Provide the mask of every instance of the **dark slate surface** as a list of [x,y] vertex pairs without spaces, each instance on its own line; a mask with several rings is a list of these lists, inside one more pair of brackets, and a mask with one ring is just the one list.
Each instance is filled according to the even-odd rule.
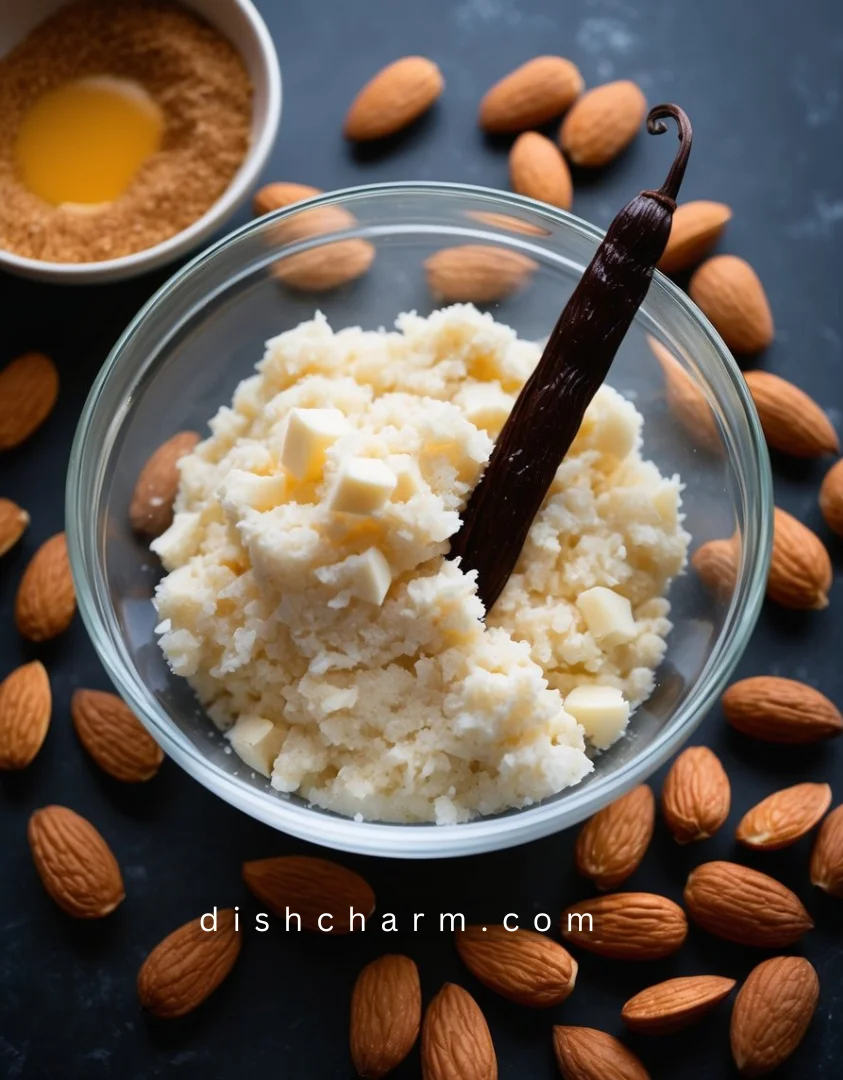
[[[348,997],[357,969],[384,950],[405,950],[419,961],[427,999],[449,978],[468,986],[488,1015],[504,1080],[554,1077],[549,1034],[552,1022],[582,1024],[620,1033],[619,1005],[642,986],[670,975],[710,971],[743,977],[759,956],[694,931],[679,957],[644,967],[583,958],[576,994],[564,1006],[541,1015],[499,1001],[459,968],[447,935],[364,934],[343,940],[271,932],[249,935],[233,977],[198,1013],[178,1023],[156,1024],[139,1012],[133,981],[143,956],[166,932],[216,903],[255,911],[238,878],[242,858],[308,849],[231,810],[168,762],[151,785],[135,791],[107,780],[87,760],[69,727],[68,704],[73,687],[107,685],[79,621],[61,640],[39,649],[23,645],[11,628],[15,583],[37,543],[61,527],[64,472],[75,423],[92,379],[127,320],[166,274],[135,282],[89,289],[61,289],[0,277],[0,363],[31,347],[49,351],[62,369],[63,389],[57,412],[30,444],[0,461],[0,492],[28,506],[34,522],[24,543],[0,565],[0,665],[2,672],[35,655],[48,662],[55,694],[54,724],[41,756],[25,774],[0,777],[0,1076],[29,1080],[282,1077],[339,1080],[352,1076],[346,1048]],[[418,5],[390,0],[258,1],[277,42],[285,80],[285,114],[269,177],[296,180],[330,188],[372,181],[434,179],[507,186],[506,147],[486,144],[474,125],[477,99],[491,81],[536,53],[557,51],[578,61],[589,84],[624,75],[639,80],[651,98],[681,101],[694,118],[697,144],[683,195],[723,199],[736,210],[726,244],[759,267],[776,315],[779,334],[763,366],[794,377],[842,420],[840,289],[843,192],[840,118],[843,17],[838,0],[666,3],[655,0],[426,0]],[[383,911],[466,911],[470,918],[495,920],[507,911],[552,913],[590,890],[572,871],[572,832],[516,850],[449,863],[405,863],[347,858],[373,880]],[[698,733],[721,755],[734,783],[734,814],[727,828],[704,848],[678,849],[660,825],[651,852],[628,886],[679,895],[694,861],[734,855],[733,826],[746,807],[777,786],[806,779],[830,780],[841,797],[841,745],[799,750],[765,749],[728,732],[716,709]],[[94,820],[113,845],[125,870],[128,898],[113,918],[96,925],[75,924],[51,905],[35,877],[24,836],[29,813],[47,802],[67,803]],[[382,64],[410,51],[437,59],[449,81],[444,99],[431,116],[386,153],[354,154],[339,137],[344,108],[359,85]],[[823,983],[819,1015],[784,1078],[837,1078],[843,1069],[841,908],[807,886],[808,841],[789,850],[748,861],[781,877],[802,895],[819,925],[803,944]],[[802,617],[766,608],[740,673],[776,672],[805,678],[842,703],[840,580],[829,612]],[[728,1007],[686,1034],[659,1040],[629,1039],[656,1077],[706,1080],[734,1075],[728,1052]],[[601,176],[579,183],[575,210],[604,227],[632,192],[653,182],[641,144]],[[776,464],[777,501],[820,528],[815,494],[823,467]],[[415,1053],[395,1077],[420,1075]],[[843,545],[833,542],[839,580]]]

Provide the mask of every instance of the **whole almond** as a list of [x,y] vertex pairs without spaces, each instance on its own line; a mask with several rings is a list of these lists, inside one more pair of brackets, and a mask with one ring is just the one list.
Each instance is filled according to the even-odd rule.
[[65,535],[62,531],[43,543],[29,562],[18,587],[15,603],[15,622],[20,633],[30,641],[41,642],[54,638],[68,628],[74,614],[76,605],[75,592],[68,555]]
[[793,744],[810,743],[840,734],[843,729],[843,716],[834,704],[823,694],[805,683],[777,676],[755,676],[735,682],[723,695],[722,702],[727,721],[735,728],[745,734],[768,742]]
[[843,461],[838,461],[829,471],[826,475],[821,486],[819,500],[820,508],[827,525],[837,534],[843,536]]
[[418,969],[410,958],[400,955],[385,955],[367,965],[357,978],[352,995],[350,1027],[350,1047],[353,1064],[358,1075],[369,1080],[378,1080],[394,1069],[408,1056],[418,1037],[421,1020],[421,993]]
[[698,444],[711,451],[718,451],[722,445],[720,434],[712,409],[701,388],[670,350],[655,338],[648,334],[648,344],[663,371],[665,400],[672,414]]
[[77,735],[90,755],[103,770],[119,781],[132,783],[146,781],[158,771],[164,756],[161,749],[126,704],[115,694],[96,690],[76,689],[71,700],[71,715]]
[[497,1080],[498,1072],[495,1051],[485,1018],[471,995],[461,987],[447,982],[427,1008],[422,1031],[421,1048],[422,1080]]
[[641,892],[609,893],[566,908],[562,915],[560,929],[563,938],[601,956],[619,959],[644,960],[658,959],[676,952],[684,942],[688,931],[687,919],[681,907],[665,897],[657,894]]
[[12,501],[4,498],[0,498],[0,557],[7,553],[18,541],[23,534],[30,522],[29,514]]
[[47,892],[57,905],[70,915],[77,918],[101,918],[112,912],[124,899],[125,891],[119,866],[107,843],[93,825],[84,818],[66,807],[51,805],[34,812],[29,820],[28,838],[35,866]]
[[650,1080],[650,1076],[638,1057],[616,1038],[596,1029],[570,1026],[554,1026],[553,1031],[554,1050],[558,1066],[564,1080]]
[[735,979],[709,975],[674,978],[646,988],[628,1000],[622,1010],[622,1020],[633,1031],[656,1035],[672,1033],[688,1026],[700,1019],[729,995],[735,984]]
[[712,861],[695,868],[688,877],[684,893],[685,903],[693,919],[710,933],[737,943],[764,948],[778,948],[794,944],[814,925],[798,897],[774,878],[744,866],[727,861]]
[[[287,244],[314,236],[344,231],[356,225],[356,219],[346,208],[336,205],[328,205],[320,207],[302,208],[273,225],[271,235],[276,242]],[[256,216],[262,216],[323,194],[320,189],[296,183],[276,182],[266,185],[258,191],[253,200],[253,209]],[[276,265],[275,276],[283,280],[284,264],[283,259]],[[316,261],[313,255],[303,265],[311,265]]]
[[32,352],[18,357],[0,370],[0,450],[7,450],[18,446],[33,434],[51,413],[58,396],[59,380],[57,369],[51,360],[43,354]]
[[748,371],[745,377],[754,401],[765,437],[770,447],[796,457],[810,458],[839,453],[840,446],[837,434],[827,415],[813,399],[787,380],[766,371]]
[[751,808],[744,816],[738,826],[736,836],[738,841],[748,847],[764,850],[777,850],[791,845],[814,828],[823,817],[831,804],[832,794],[828,783],[802,783],[775,792]]
[[764,1075],[774,1070],[792,1055],[803,1038],[817,1007],[819,992],[819,981],[815,970],[808,960],[802,957],[784,956],[763,961],[750,973],[736,997],[732,1015],[730,1037],[733,1057],[742,1075],[752,1077]]
[[293,204],[310,199],[321,194],[321,189],[308,185],[291,182],[272,182],[261,187],[253,198],[253,211],[256,216],[262,216]]
[[[360,875],[332,861],[308,856],[280,856],[245,862],[242,867],[243,878],[250,891],[279,918],[286,919],[288,908],[291,920],[298,913],[303,928],[319,932],[347,933],[362,928],[359,917],[351,922],[350,909],[367,920],[375,909],[375,896],[370,886]],[[326,916],[321,928],[318,922],[322,914]]]
[[705,200],[698,200],[679,205],[674,213],[668,243],[657,267],[665,274],[674,274],[691,268],[700,262],[716,243],[732,216],[731,208],[722,203]]
[[691,556],[690,563],[704,584],[723,600],[729,599],[736,587],[739,569],[739,552],[738,541],[734,538],[709,540],[699,547]]
[[773,319],[764,289],[754,269],[744,259],[731,255],[713,256],[702,264],[693,275],[689,284],[690,296],[712,323],[730,349],[739,354],[752,354],[767,348],[772,342],[774,335]]
[[515,192],[564,209],[570,209],[573,196],[573,186],[568,166],[556,145],[549,139],[537,132],[529,131],[520,135],[515,141],[510,151],[509,162],[511,185]]
[[52,707],[51,689],[47,673],[41,661],[33,661],[12,671],[0,685],[0,770],[18,770],[26,767],[34,760],[46,737],[50,723]]
[[545,1008],[565,1001],[574,988],[578,966],[567,950],[544,934],[520,929],[510,931],[501,925],[475,925],[456,934],[456,946],[461,959],[478,980],[490,989],[519,1004],[535,1008]]
[[211,995],[230,973],[240,953],[241,938],[235,927],[235,913],[233,909],[223,909],[216,912],[216,929],[203,930],[201,917],[188,922],[167,936],[149,953],[138,973],[137,990],[141,1005],[159,1018],[170,1019],[183,1016],[195,1009]]
[[823,821],[813,846],[810,865],[810,876],[812,884],[832,896],[843,898],[843,806],[837,806]]
[[731,792],[729,779],[718,757],[706,746],[694,746],[686,749],[675,759],[666,777],[662,791],[662,810],[667,825],[674,838],[681,844],[702,840],[711,836],[725,823],[730,810]]
[[585,167],[598,167],[606,165],[621,153],[634,139],[641,127],[647,110],[646,98],[639,86],[630,80],[620,80],[593,88],[580,97],[567,114],[560,129],[559,140],[562,150],[574,165]]
[[[273,265],[272,272],[274,277],[289,288],[304,292],[326,292],[356,280],[368,272],[375,258],[375,247],[369,242],[356,237],[322,244],[287,256],[279,260]],[[322,211],[306,211],[308,216]],[[321,225],[325,225],[325,218],[320,218]],[[308,228],[314,224],[311,218]]]
[[530,276],[537,268],[535,261],[518,252],[490,245],[468,244],[439,250],[424,261],[429,288],[441,299],[448,302],[488,303],[504,298],[526,284]]
[[135,485],[129,509],[131,527],[139,534],[151,538],[161,535],[173,521],[173,505],[180,479],[178,463],[182,457],[191,452],[200,441],[200,434],[190,431],[183,431],[174,435],[160,446],[150,457],[142,468]]
[[344,130],[345,138],[354,141],[366,141],[383,138],[396,133],[404,128],[426,111],[440,97],[445,82],[437,65],[429,59],[419,56],[409,56],[398,60],[384,68],[363,87],[354,100],[346,116]]
[[575,856],[578,873],[592,880],[599,889],[608,890],[616,887],[633,873],[641,863],[652,838],[655,819],[655,802],[652,789],[643,783],[594,815],[581,829],[577,839]]
[[774,533],[771,563],[766,595],[773,601],[789,608],[805,610],[822,610],[829,605],[828,595],[833,579],[833,569],[827,549],[815,533],[784,510],[774,508]]
[[584,84],[580,71],[571,61],[557,56],[539,56],[523,64],[495,84],[484,96],[480,106],[479,121],[481,128],[490,133],[510,133],[540,126],[553,119],[569,108],[582,91]]

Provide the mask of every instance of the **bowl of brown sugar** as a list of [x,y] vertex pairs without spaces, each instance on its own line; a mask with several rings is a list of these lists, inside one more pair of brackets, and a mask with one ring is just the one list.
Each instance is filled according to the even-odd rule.
[[277,57],[269,32],[250,0],[29,0],[0,14],[0,268],[31,278],[79,283],[128,278],[171,261],[197,247],[225,222],[246,198],[270,155],[281,116],[281,80]]

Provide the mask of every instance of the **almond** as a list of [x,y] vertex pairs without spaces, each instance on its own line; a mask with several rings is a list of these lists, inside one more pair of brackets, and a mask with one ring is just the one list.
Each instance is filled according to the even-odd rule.
[[775,507],[773,545],[770,571],[767,586],[767,596],[775,602],[792,609],[809,610],[822,610],[829,605],[828,595],[833,579],[833,569],[828,551],[818,536],[786,511]]
[[511,148],[509,162],[511,185],[515,192],[567,210],[572,206],[573,188],[569,169],[559,150],[551,140],[536,132],[530,131],[520,135]]
[[8,552],[17,542],[23,534],[30,521],[29,514],[9,499],[0,498],[0,557]]
[[843,897],[843,806],[838,806],[824,820],[817,835],[812,851],[810,865],[810,876],[812,884],[835,897]]
[[469,993],[455,984],[446,983],[427,1008],[422,1031],[421,1062],[423,1080],[497,1080],[498,1072],[495,1051],[486,1021],[479,1007]]
[[[357,238],[352,238],[323,244],[286,256],[274,264],[272,271],[274,277],[289,288],[304,292],[323,292],[332,290],[359,278],[368,272],[375,258],[375,248],[370,242]],[[311,218],[308,228],[314,224]],[[321,212],[314,209],[314,214]]]
[[160,446],[149,458],[140,473],[135,486],[129,509],[131,527],[139,534],[151,538],[161,535],[173,521],[173,505],[180,479],[178,464],[179,460],[194,449],[201,437],[197,432],[183,431],[174,435]]
[[810,458],[839,453],[840,446],[837,434],[826,414],[812,398],[787,380],[766,371],[750,371],[744,375],[755,404],[766,440],[771,448],[797,457]]
[[43,354],[32,352],[16,358],[0,371],[0,450],[7,450],[18,446],[33,434],[51,413],[58,396],[59,380],[57,369],[51,360]]
[[663,371],[665,399],[672,414],[698,444],[706,449],[716,451],[722,446],[719,430],[711,407],[701,388],[686,369],[667,347],[648,334],[648,344]]
[[50,725],[52,702],[50,683],[44,666],[38,661],[33,661],[12,671],[0,685],[0,770],[15,770],[24,768],[34,760],[46,737]]
[[708,932],[737,943],[765,948],[777,948],[795,944],[813,925],[807,911],[794,893],[772,877],[732,862],[712,861],[695,868],[688,877],[684,893],[685,903],[693,919]]
[[29,820],[28,838],[35,866],[47,892],[57,905],[70,915],[77,918],[101,918],[113,911],[126,896],[119,866],[104,838],[86,819],[66,807],[51,805],[34,812]]
[[[328,205],[307,209],[303,208],[273,224],[271,236],[278,243],[291,243],[313,236],[345,231],[357,224],[356,218],[343,207],[336,205]],[[277,182],[266,185],[258,191],[253,200],[253,209],[256,216],[261,216],[315,197],[322,194],[320,189],[296,183]],[[275,274],[283,280],[283,260],[275,267]]]
[[71,702],[71,715],[77,735],[90,755],[102,769],[117,780],[130,783],[146,781],[156,774],[163,760],[163,752],[127,705],[116,694],[95,690],[79,689],[74,692]]
[[708,318],[731,350],[739,354],[757,353],[771,345],[774,335],[774,324],[768,301],[762,285],[755,271],[745,260],[733,255],[713,256],[700,266],[691,279],[689,285],[690,296]]
[[67,629],[73,617],[76,605],[75,590],[71,573],[65,535],[62,531],[43,543],[29,562],[18,587],[15,604],[15,620],[19,632],[30,641],[42,642],[53,638]]
[[469,244],[438,250],[424,262],[429,288],[445,302],[487,303],[504,298],[526,284],[530,276],[537,268],[535,261],[518,252],[490,245]]
[[484,96],[480,104],[479,123],[482,129],[490,133],[505,133],[516,132],[543,125],[568,109],[582,91],[584,84],[580,71],[571,61],[557,56],[539,56],[521,65],[494,85]]
[[574,165],[585,167],[598,167],[606,165],[616,157],[632,142],[642,125],[648,107],[645,96],[637,84],[628,80],[620,80],[596,87],[588,91],[577,100],[564,119],[559,134],[560,147]]
[[727,721],[735,728],[745,734],[769,742],[794,744],[809,743],[840,734],[843,729],[843,716],[833,703],[822,693],[802,682],[775,676],[756,676],[735,682],[723,695],[722,702]]
[[740,555],[737,538],[711,540],[703,544],[691,556],[690,563],[704,584],[709,588],[722,600],[727,600],[734,592],[738,578]]
[[559,1070],[565,1080],[650,1080],[650,1075],[636,1055],[615,1038],[597,1029],[569,1026],[554,1026],[553,1031],[554,1048]]
[[542,1008],[558,1004],[565,1000],[574,988],[578,966],[567,950],[544,934],[518,929],[511,931],[501,925],[471,926],[456,934],[456,946],[461,959],[478,980],[490,989],[519,1004],[535,1008]]
[[748,847],[765,850],[777,850],[791,845],[814,828],[826,813],[831,803],[832,795],[829,785],[822,783],[801,783],[776,792],[759,802],[745,814],[738,826],[736,836],[738,841]]
[[629,877],[639,866],[652,839],[655,817],[655,801],[651,788],[643,783],[596,814],[581,828],[575,850],[576,865],[580,874],[591,879],[599,889],[612,889]]
[[353,1064],[358,1076],[378,1080],[394,1069],[408,1056],[418,1037],[421,1020],[421,993],[418,969],[410,958],[400,955],[385,955],[369,964],[362,970],[355,983],[351,1004],[350,1045]]
[[398,60],[384,68],[363,87],[354,100],[346,116],[344,130],[345,138],[354,141],[368,141],[392,135],[403,129],[431,107],[441,94],[445,82],[437,65],[429,59],[419,56],[409,56]]
[[662,808],[666,823],[674,838],[681,844],[702,840],[712,836],[725,823],[730,810],[731,792],[729,779],[718,757],[705,745],[686,748],[674,761],[665,779],[662,794]]
[[598,955],[619,959],[647,960],[661,958],[679,950],[687,935],[688,926],[685,914],[679,906],[664,896],[642,892],[609,893],[566,908],[562,915],[560,929],[563,937]]
[[808,960],[801,957],[787,956],[772,958],[761,963],[750,973],[736,998],[732,1015],[730,1035],[733,1057],[742,1075],[752,1077],[768,1074],[791,1056],[803,1038],[817,1007],[819,992],[819,981],[815,970]]
[[307,200],[322,194],[321,189],[307,185],[290,182],[273,182],[263,186],[254,196],[252,205],[255,216],[262,216],[301,201]]
[[729,995],[736,983],[733,979],[710,975],[673,978],[644,989],[626,1002],[622,1010],[622,1020],[633,1031],[656,1035],[672,1033],[688,1026],[699,1020]]
[[731,208],[722,203],[705,200],[697,200],[680,205],[674,213],[668,244],[657,266],[663,273],[674,274],[691,268],[700,262],[716,243],[732,216]]
[[490,211],[466,210],[465,215],[470,218],[492,228],[521,235],[542,236],[550,236],[550,231],[536,224],[511,215]]
[[188,922],[170,934],[150,952],[140,969],[137,980],[137,990],[141,1005],[159,1018],[170,1019],[183,1016],[195,1009],[213,993],[230,973],[240,953],[241,939],[235,927],[235,913],[233,909],[223,909],[216,912],[216,929],[203,930],[201,917]]
[[819,501],[820,508],[827,525],[837,534],[843,536],[843,461],[838,461],[829,471],[826,475],[821,486]]
[[[306,856],[280,856],[245,862],[242,868],[244,881],[252,893],[280,918],[299,916],[304,929],[321,932],[345,933],[362,928],[359,916],[366,920],[375,909],[375,896],[369,885],[360,875],[332,861]],[[324,915],[323,926],[319,926],[319,918]],[[356,917],[353,924],[351,918],[352,909]]]

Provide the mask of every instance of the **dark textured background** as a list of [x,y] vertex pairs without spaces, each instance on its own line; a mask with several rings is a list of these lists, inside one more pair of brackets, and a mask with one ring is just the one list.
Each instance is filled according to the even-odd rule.
[[[75,686],[107,686],[78,618],[70,632],[45,648],[25,646],[12,631],[13,593],[26,561],[39,542],[62,526],[64,473],[74,427],[91,381],[123,326],[166,273],[118,286],[62,289],[0,277],[0,364],[27,348],[48,351],[62,369],[62,392],[56,414],[24,448],[0,459],[0,492],[28,507],[34,520],[24,542],[0,564],[0,674],[36,655],[49,665],[55,698],[53,728],[36,763],[22,775],[0,777],[0,1076],[30,1080],[283,1077],[340,1080],[352,1076],[347,1053],[347,1001],[358,968],[386,949],[406,951],[419,961],[426,999],[450,978],[474,992],[489,1019],[504,1080],[554,1077],[549,1034],[553,1021],[590,1025],[620,1034],[619,1006],[640,987],[671,975],[710,972],[743,977],[760,956],[692,930],[687,946],[673,959],[646,966],[615,964],[582,955],[578,988],[568,1003],[547,1013],[531,1013],[495,998],[460,968],[447,935],[359,935],[346,939],[251,932],[233,975],[201,1010],[182,1021],[160,1025],[140,1013],[133,986],[139,963],[164,934],[215,903],[255,910],[238,877],[242,858],[308,849],[233,811],[167,762],[156,779],[139,789],[122,787],[100,774],[81,750],[70,727],[67,704]],[[697,140],[683,195],[726,200],[736,212],[723,247],[747,257],[761,272],[777,319],[777,341],[762,362],[767,369],[790,375],[842,419],[840,282],[843,229],[840,80],[843,63],[843,14],[838,0],[666,3],[655,0],[355,0],[257,0],[278,43],[286,101],[279,140],[267,178],[302,181],[328,189],[371,181],[433,179],[507,186],[506,147],[486,144],[475,126],[476,101],[492,81],[535,53],[558,52],[576,60],[590,85],[616,77],[637,78],[652,99],[675,99],[694,119]],[[462,910],[472,919],[498,920],[506,911],[555,913],[592,890],[572,872],[573,832],[516,850],[453,862],[406,863],[346,858],[373,881],[382,912]],[[678,849],[659,824],[653,847],[628,886],[679,895],[694,861],[734,855],[733,826],[744,810],[775,787],[805,779],[830,780],[841,797],[841,745],[800,750],[765,748],[728,732],[716,709],[697,734],[720,754],[734,782],[734,812],[727,829],[703,847]],[[48,802],[66,803],[91,818],[110,841],[124,869],[128,896],[114,916],[93,926],[74,923],[52,905],[37,882],[24,835],[30,811]],[[784,1078],[834,1078],[843,1071],[841,906],[810,889],[806,874],[809,840],[781,853],[747,860],[794,886],[818,921],[803,948],[818,970],[823,990],[818,1016]],[[343,113],[354,92],[380,65],[410,51],[438,60],[448,81],[444,98],[431,114],[387,153],[354,154],[339,136]],[[843,544],[830,542],[838,573],[830,611],[800,617],[767,607],[739,673],[775,672],[805,679],[843,703],[840,651]],[[734,1075],[728,1051],[728,1006],[688,1033],[658,1040],[629,1039],[656,1077],[706,1080]],[[640,144],[598,177],[579,179],[574,211],[604,227],[630,194],[656,180]],[[775,463],[777,500],[821,530],[815,495],[823,466]],[[395,1077],[419,1076],[417,1051]]]

